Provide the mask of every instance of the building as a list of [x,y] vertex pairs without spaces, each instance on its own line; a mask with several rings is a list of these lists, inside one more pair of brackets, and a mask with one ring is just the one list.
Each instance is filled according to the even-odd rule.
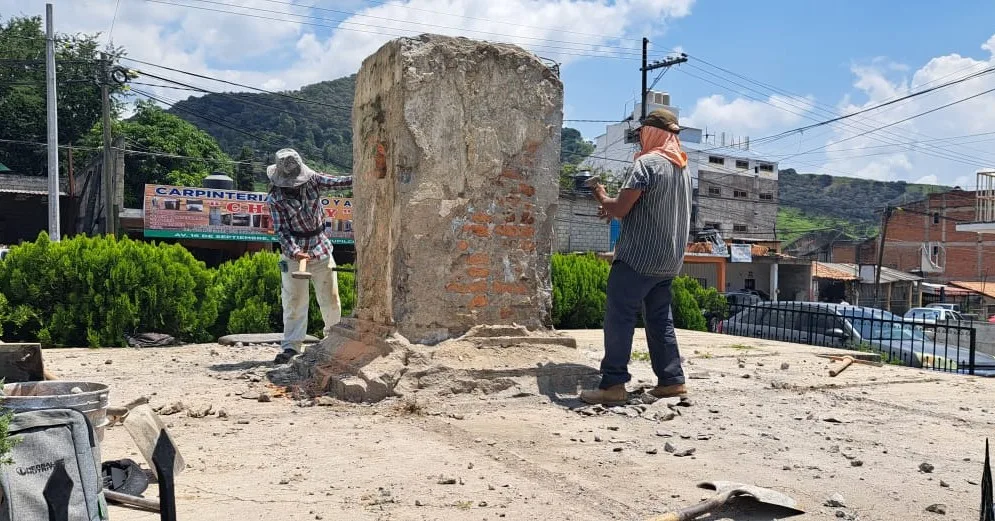
[[[726,238],[774,239],[778,199],[778,171],[776,162],[766,160],[759,154],[749,149],[749,139],[734,142],[723,133],[718,136],[707,134],[703,136],[701,129],[688,128],[681,130],[680,137],[689,158],[689,168],[694,190],[691,232],[709,229],[718,230]],[[641,105],[637,104],[632,113],[626,120],[606,126],[606,132],[595,139],[595,152],[580,165],[595,172],[604,172],[617,181],[625,178],[639,144],[626,142],[627,131],[638,127]],[[670,105],[670,96],[665,93],[651,91],[647,97],[647,112],[660,108],[668,109],[679,116],[679,109]]]
[[882,309],[901,315],[910,309],[922,305],[923,299],[922,277],[886,267],[881,269],[880,284],[876,285],[873,271],[861,270],[859,265],[851,263],[817,262],[813,266],[813,290],[814,300],[837,303],[843,301],[856,305]]
[[[977,192],[955,190],[945,193],[931,194],[919,201],[893,209],[887,219],[882,266],[919,275],[928,282],[944,284],[951,281],[983,281],[995,276],[995,236],[976,233],[975,221]],[[850,262],[861,265],[877,264],[879,237],[866,240],[853,242],[844,241],[834,244],[832,256],[833,262]]]
[[598,218],[597,214],[599,205],[595,199],[591,196],[590,191],[580,190],[561,190],[555,220],[555,248],[557,252],[606,252],[612,250],[610,239],[611,227],[609,223]]
[[[0,177],[0,245],[13,245],[25,241],[34,241],[40,232],[48,230],[48,176],[30,176],[13,174],[6,170]],[[69,187],[69,180],[64,177],[60,181],[60,230],[63,234],[70,235],[75,217]]]

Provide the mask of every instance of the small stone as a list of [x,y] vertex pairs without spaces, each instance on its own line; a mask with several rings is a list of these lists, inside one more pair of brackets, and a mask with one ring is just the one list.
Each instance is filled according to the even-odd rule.
[[838,508],[841,507],[846,507],[845,500],[841,494],[837,493],[833,493],[825,502],[824,505],[828,507]]
[[112,365],[113,363],[114,362],[110,359],[109,359],[105,361],[105,365]]
[[658,449],[656,448],[653,448],[646,450],[646,454],[653,455],[659,454],[658,453]]
[[279,481],[280,486],[281,485],[285,485],[289,484],[289,479],[285,478],[284,478]]
[[740,367],[741,369],[746,367],[745,364],[745,363],[740,362],[738,365],[739,369]]
[[946,482],[942,480],[939,481],[940,486],[944,488],[948,488],[950,487],[949,483]]
[[668,437],[668,438],[673,436],[673,434],[667,431],[661,430],[657,430],[656,432],[656,436],[661,437]]
[[933,504],[929,506],[924,511],[934,513],[941,515],[946,515],[947,511],[947,505],[943,504]]
[[478,503],[478,507],[487,507],[488,505],[489,504],[485,501],[481,501]]
[[246,419],[241,419],[243,420],[239,420],[235,423],[242,425],[247,425],[251,422],[250,421]]
[[271,396],[269,394],[264,392],[265,393],[260,393],[257,399],[258,402],[263,403],[271,402],[272,400]]
[[747,373],[744,374],[740,377],[746,379],[752,378],[751,377],[751,375]]
[[719,409],[715,408],[710,408],[709,407],[708,412],[713,414],[717,414],[720,412]]
[[474,467],[474,463],[470,462],[467,467],[468,469],[472,470]]
[[622,452],[623,448],[621,447],[614,447],[613,450],[613,452]]
[[842,510],[838,510],[835,512],[835,516],[838,518],[842,519],[846,518],[846,513]]
[[210,404],[204,405],[196,406],[187,410],[188,417],[195,418],[203,418],[211,414],[213,410],[213,406]]
[[932,473],[935,468],[933,465],[927,462],[923,462],[918,467],[921,472],[926,473]]
[[672,412],[668,412],[663,414],[658,415],[657,420],[661,422],[668,421],[670,421],[676,418],[676,413]]
[[244,346],[243,342],[236,342],[235,347],[238,348],[243,348]]
[[607,430],[612,431],[618,431],[620,427],[616,426],[609,426],[608,425]]
[[444,485],[454,485],[458,482],[455,478],[447,477],[440,477],[437,483],[437,484]]
[[790,368],[790,364],[787,362],[783,362],[780,367],[781,370],[787,370]]
[[786,471],[790,471],[791,470],[791,466],[787,465],[784,465],[782,468],[782,470]]
[[673,453],[677,450],[675,446],[667,441],[664,446],[664,451],[669,453]]
[[850,461],[852,467],[859,467],[863,466],[863,461],[858,459],[854,459]]
[[416,499],[414,504],[418,507],[424,506],[424,505],[421,501]]
[[260,395],[261,394],[257,392],[253,392],[249,391],[251,392],[244,392],[240,395],[242,399],[253,400],[258,400]]
[[597,442],[602,442],[602,438],[599,436],[595,435],[594,437],[594,441]]
[[673,455],[676,457],[686,457],[691,456],[696,453],[696,448],[689,448],[687,449],[686,449],[674,452]]
[[227,410],[222,408],[223,409],[219,409],[217,413],[217,417],[220,419],[227,419],[229,416]]
[[176,414],[184,410],[185,408],[184,404],[180,401],[176,401],[171,403],[160,410],[159,414],[164,416]]
[[320,406],[332,406],[336,404],[337,400],[333,397],[323,395],[315,398],[314,401],[315,405]]

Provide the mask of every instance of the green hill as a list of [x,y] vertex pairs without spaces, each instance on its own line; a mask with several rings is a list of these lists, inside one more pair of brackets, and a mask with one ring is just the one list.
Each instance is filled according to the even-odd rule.
[[789,242],[802,234],[796,231],[819,228],[833,228],[843,230],[855,238],[876,235],[880,220],[880,212],[886,205],[897,205],[917,200],[930,193],[949,191],[950,187],[908,183],[904,181],[884,182],[855,178],[810,174],[799,174],[793,169],[779,170],[780,205],[777,222],[778,228],[787,231],[780,238]]

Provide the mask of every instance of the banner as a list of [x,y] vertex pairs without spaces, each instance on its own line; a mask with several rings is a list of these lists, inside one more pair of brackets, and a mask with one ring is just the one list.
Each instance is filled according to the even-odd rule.
[[[146,185],[144,201],[144,236],[153,238],[195,239],[249,241],[278,241],[274,231],[266,193],[206,188],[197,188],[161,185]],[[326,233],[334,244],[353,244],[352,213],[352,199],[329,195],[322,198],[325,214]]]
[[748,263],[752,262],[752,252],[750,244],[732,244],[729,246],[730,250],[730,262],[737,263]]

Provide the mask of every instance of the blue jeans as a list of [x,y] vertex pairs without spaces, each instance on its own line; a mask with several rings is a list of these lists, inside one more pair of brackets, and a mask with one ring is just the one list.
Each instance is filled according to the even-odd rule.
[[652,368],[658,379],[658,385],[665,386],[685,383],[671,310],[671,278],[645,276],[640,274],[623,262],[617,260],[612,266],[608,280],[606,312],[604,323],[605,356],[601,364],[602,379],[599,387],[603,389],[630,381],[631,376],[627,369],[631,356],[633,336],[639,311],[643,311],[647,339]]

